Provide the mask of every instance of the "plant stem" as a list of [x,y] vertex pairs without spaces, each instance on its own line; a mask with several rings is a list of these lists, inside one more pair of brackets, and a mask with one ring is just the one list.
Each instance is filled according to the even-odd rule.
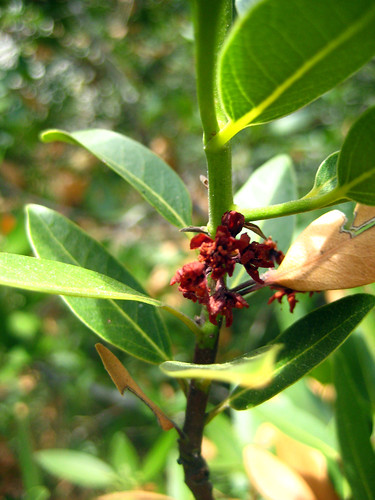
[[249,209],[244,208],[233,205],[231,209],[240,211],[244,216],[246,222],[253,221],[262,220],[280,217],[301,213],[329,206],[339,202],[346,201],[339,190],[337,189],[320,196],[310,197],[305,197],[300,199],[265,207]]
[[[232,22],[232,0],[192,0],[196,51],[197,95],[203,130],[203,142],[205,146],[212,137],[216,135],[225,122],[225,115],[219,103],[216,75],[217,57],[227,32]],[[179,462],[183,465],[186,483],[192,492],[196,500],[213,500],[212,484],[209,479],[209,469],[201,453],[201,449],[210,385],[193,379],[190,383],[183,431],[184,435],[179,441],[180,458]],[[209,218],[207,230],[214,235],[224,213],[229,210],[233,203],[231,171],[231,152],[229,145],[213,152],[206,152],[208,179]],[[202,364],[211,364],[215,362],[220,327],[215,327],[207,321],[202,327],[201,335],[197,338],[193,363]]]
[[[185,482],[192,492],[196,500],[214,500],[212,489],[212,485],[209,479],[209,470],[205,460],[201,454],[201,448],[204,428],[206,421],[206,409],[209,393],[209,385],[201,385],[198,380],[192,380],[190,383],[185,416],[185,421],[183,429],[184,437],[179,440],[179,449],[180,453],[179,462],[183,465],[185,476]],[[214,328],[210,324],[208,329],[212,332],[208,337],[211,341],[211,345],[205,347],[197,343],[195,350],[194,363],[201,364],[211,364],[215,361],[219,328]]]
[[208,170],[208,176],[209,188],[208,192],[209,206],[209,220],[207,227],[210,234],[214,235],[218,226],[220,225],[222,216],[226,211],[230,210],[233,203],[232,184],[231,159],[231,150],[229,145],[226,148],[217,152],[212,152],[206,151],[206,155]]
[[[225,115],[219,103],[216,75],[217,57],[227,32],[232,22],[232,0],[192,0],[195,35],[197,84],[197,92],[199,108],[203,127],[203,142],[205,146],[212,137],[216,135],[225,122]],[[210,233],[214,234],[224,212],[228,211],[233,203],[231,167],[231,154],[230,145],[226,146],[215,151],[206,151],[208,174],[209,221],[207,226]]]

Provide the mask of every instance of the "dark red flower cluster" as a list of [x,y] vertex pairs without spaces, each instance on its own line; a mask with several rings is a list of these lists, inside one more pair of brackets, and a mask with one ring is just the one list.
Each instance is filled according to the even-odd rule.
[[[196,302],[206,305],[210,320],[213,324],[217,324],[217,315],[226,317],[226,325],[230,326],[232,322],[232,309],[248,307],[247,303],[240,294],[229,290],[225,286],[223,278],[226,274],[232,276],[236,263],[242,264],[255,282],[264,283],[259,276],[258,267],[271,268],[282,261],[283,253],[277,250],[276,244],[269,238],[264,243],[250,242],[250,237],[244,233],[239,239],[235,238],[245,225],[244,215],[234,211],[229,211],[223,215],[220,226],[218,226],[215,239],[201,233],[193,237],[190,244],[190,249],[199,249],[198,261],[187,264],[177,271],[170,284],[179,283],[179,289],[185,297]],[[212,288],[208,284],[208,277],[210,277],[210,283],[215,282]]]
[[279,251],[275,242],[270,237],[262,243],[254,242],[256,241],[250,243],[250,239],[247,235],[243,235],[249,239],[249,243],[241,254],[240,262],[244,265],[245,269],[252,278],[259,283],[263,283],[259,276],[258,267],[267,268],[274,267],[275,263],[280,264],[284,257],[283,252]]
[[[290,289],[285,287],[279,286],[270,286],[270,289],[277,290],[272,297],[268,300],[268,304],[270,304],[276,300],[281,304],[283,297],[286,296],[289,306],[290,312],[293,313],[295,307],[298,302],[296,298],[296,293],[307,293],[305,292],[301,292]],[[308,292],[310,297],[315,293],[311,291],[312,292]]]
[[232,309],[236,308],[240,309],[249,307],[247,302],[240,294],[233,292],[227,289],[222,279],[217,282],[215,293],[209,297],[209,301],[207,307],[210,322],[216,325],[217,323],[217,316],[220,315],[224,316],[226,320],[226,326],[231,326],[233,319]]
[[289,304],[289,308],[291,313],[293,313],[295,307],[298,301],[296,300],[296,296],[295,296],[297,292],[293,290],[285,288],[280,289],[276,287],[271,286],[270,288],[276,290],[277,290],[268,301],[268,304],[270,304],[275,300],[277,300],[281,305],[282,299],[285,295]]
[[176,272],[170,283],[171,286],[176,283],[180,283],[179,289],[183,294],[184,297],[198,303],[207,304],[209,297],[209,291],[207,286],[206,269],[204,264],[198,261],[194,261],[185,265]]
[[232,276],[234,268],[240,257],[241,251],[246,247],[247,241],[244,241],[247,235],[242,235],[240,240],[235,239],[231,234],[228,228],[221,224],[217,229],[215,240],[204,234],[199,234],[192,238],[190,245],[191,250],[199,248],[200,252],[198,260],[205,263],[207,269],[211,274],[212,280],[217,280],[221,278],[226,274]]

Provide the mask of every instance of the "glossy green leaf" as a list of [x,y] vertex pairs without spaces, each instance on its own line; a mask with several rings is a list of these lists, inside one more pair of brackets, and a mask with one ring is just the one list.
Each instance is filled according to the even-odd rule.
[[371,418],[371,404],[364,388],[361,363],[357,351],[354,339],[353,341],[344,344],[334,357],[334,381],[337,394],[336,411],[337,429],[341,451],[344,471],[352,490],[352,497],[356,499],[375,500],[375,454],[370,441],[372,423]]
[[114,470],[106,463],[94,456],[83,452],[73,450],[61,449],[45,449],[35,453],[36,460],[46,471],[53,475],[79,486],[87,488],[103,488],[114,484],[116,477]]
[[375,106],[363,114],[354,124],[351,128],[346,138],[341,151],[338,162],[338,177],[339,187],[346,197],[367,205],[375,205],[375,143],[374,139],[375,135]]
[[[241,207],[257,208],[285,202],[289,200],[294,200],[297,196],[297,183],[293,165],[291,158],[287,155],[277,155],[265,163],[254,171],[247,181],[235,195],[233,200],[241,213]],[[273,220],[261,221],[257,224],[262,230],[266,236],[270,236],[277,242],[279,247],[285,251],[289,246],[293,235],[295,224],[295,217],[294,216],[281,220]],[[250,233],[253,240],[256,236]]]
[[51,260],[37,258],[14,254],[0,253],[0,284],[7,286],[46,293],[78,297],[127,300],[138,301],[160,307],[160,302],[138,292],[123,284],[105,275],[80,267]]
[[[65,301],[76,316],[86,325],[103,339],[134,356],[153,363],[159,363],[171,358],[170,342],[164,326],[155,308],[149,305],[130,301],[101,300],[64,297]],[[27,210],[29,238],[35,253],[40,257],[84,267],[93,271],[99,272],[132,288],[141,294],[145,293],[143,289],[127,270],[96,241],[65,217],[50,209],[36,205],[28,205]]]
[[266,0],[258,3],[236,22],[223,48],[219,62],[219,87],[221,100],[230,122],[211,140],[211,148],[221,146],[246,126],[270,121],[286,115],[302,107],[320,96],[356,71],[375,54],[375,0],[357,0],[353,2],[338,0]]
[[51,130],[42,134],[43,142],[60,141],[81,145],[133,186],[144,198],[150,204],[169,222],[179,228],[191,225],[191,201],[185,185],[175,172],[160,158],[147,148],[135,141],[118,133],[102,129],[94,129],[70,133],[58,130]]
[[269,348],[254,353],[250,356],[243,356],[230,362],[216,364],[204,365],[173,361],[166,362],[160,365],[163,372],[170,376],[177,378],[196,378],[226,382],[237,384],[247,387],[263,387],[270,382],[274,371],[274,363],[277,354],[282,346],[274,345]]
[[246,14],[250,8],[251,8],[257,3],[262,0],[235,0],[235,4],[236,10],[239,16],[242,16]]
[[335,152],[329,156],[322,162],[317,171],[313,187],[309,193],[305,197],[310,197],[321,196],[331,192],[336,188],[338,184],[337,173],[337,163],[339,155],[339,152]]
[[[255,170],[246,182],[234,196],[234,201],[237,206],[236,209],[242,213],[241,207],[265,207],[274,204],[282,203],[297,197],[297,193],[296,178],[292,162],[289,156],[285,155],[277,155]],[[281,250],[286,251],[291,243],[295,225],[295,217],[293,216],[280,220],[274,219],[256,222],[266,236],[271,236]],[[229,281],[231,287],[235,286],[249,278],[243,266],[237,266],[233,276]],[[249,232],[251,239],[260,240],[254,233]]]
[[364,317],[375,305],[375,297],[365,294],[355,294],[319,308],[299,320],[278,336],[273,342],[279,344],[283,344],[283,348],[277,357],[273,378],[270,384],[262,389],[247,390],[243,388],[238,388],[228,397],[228,404],[239,411],[256,406],[271,398],[301,378],[333,352],[348,336]]

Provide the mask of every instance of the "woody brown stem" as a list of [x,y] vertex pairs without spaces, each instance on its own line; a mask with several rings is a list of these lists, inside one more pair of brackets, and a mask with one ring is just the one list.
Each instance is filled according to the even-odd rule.
[[[214,500],[212,485],[209,478],[209,469],[205,460],[202,456],[201,452],[203,433],[206,416],[206,409],[209,393],[209,386],[201,386],[197,380],[192,380],[190,383],[185,416],[185,421],[183,429],[184,436],[179,439],[179,463],[184,467],[185,482],[192,492],[196,500]],[[217,330],[214,345],[207,347],[196,346],[194,358],[194,363],[201,364],[210,364],[215,362],[217,347],[218,330]]]

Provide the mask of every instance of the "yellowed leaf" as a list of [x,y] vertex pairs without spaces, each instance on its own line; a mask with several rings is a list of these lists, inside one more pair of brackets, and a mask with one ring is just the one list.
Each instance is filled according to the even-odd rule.
[[132,491],[128,491],[111,493],[99,496],[96,500],[175,500],[168,496],[161,494],[140,490],[134,490]]
[[217,455],[218,451],[217,447],[214,442],[208,439],[207,437],[203,436],[202,443],[202,448],[201,453],[205,460],[208,462],[212,461]]
[[108,349],[103,345],[98,342],[95,346],[100,356],[104,366],[120,393],[123,394],[127,388],[138,397],[153,411],[159,422],[159,423],[163,430],[169,430],[176,426],[173,421],[166,416],[163,411],[148,398],[135,381],[134,381],[129,373],[116,356]]
[[323,215],[310,224],[300,235],[292,245],[278,269],[267,272],[263,277],[266,285],[279,285],[299,291],[317,291],[352,288],[375,282],[375,207],[370,207],[358,204],[355,211],[356,215],[353,225],[347,229],[347,217],[336,209]]
[[256,445],[251,445],[245,446],[244,453],[244,463],[246,471],[253,486],[266,500],[318,500],[309,486],[302,477],[270,452]]
[[306,482],[319,500],[340,500],[331,483],[328,472],[326,460],[323,454],[318,450],[297,441],[293,439],[278,430],[275,439],[277,456],[301,476]]

